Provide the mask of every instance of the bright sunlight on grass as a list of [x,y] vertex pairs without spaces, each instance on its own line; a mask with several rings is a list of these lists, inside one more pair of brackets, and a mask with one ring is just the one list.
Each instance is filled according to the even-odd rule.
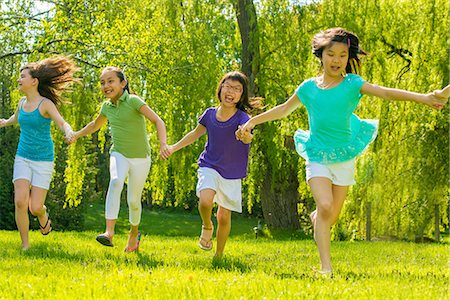
[[335,273],[333,278],[322,278],[312,268],[320,266],[315,243],[310,239],[301,239],[291,233],[269,238],[255,238],[252,229],[257,221],[234,214],[232,234],[226,248],[226,255],[224,261],[213,261],[213,252],[202,251],[196,244],[200,223],[199,215],[176,212],[157,212],[144,210],[142,226],[143,237],[140,253],[127,254],[123,252],[127,237],[127,226],[126,209],[122,209],[113,248],[104,247],[95,242],[95,236],[104,230],[104,222],[101,205],[90,208],[87,224],[93,231],[77,232],[54,232],[45,237],[34,231],[30,233],[32,245],[28,252],[20,251],[20,239],[17,231],[0,231],[0,270],[2,277],[0,284],[0,299],[7,299],[53,299],[120,299],[124,298],[147,299],[265,299],[332,298],[391,298],[403,299],[413,298],[444,299],[448,294],[449,272],[448,263],[449,259],[448,244],[419,244],[399,242],[332,242],[332,254],[334,258]]

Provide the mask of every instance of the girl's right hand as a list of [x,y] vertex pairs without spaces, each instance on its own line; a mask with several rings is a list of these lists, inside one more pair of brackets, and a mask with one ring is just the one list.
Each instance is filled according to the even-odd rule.
[[0,119],[0,128],[7,126],[6,125],[6,121],[8,120],[4,119]]
[[443,97],[445,96],[440,93],[442,91],[433,91],[435,92],[425,95],[425,99],[424,104],[429,106],[432,108],[440,110],[445,106],[448,101],[448,97]]

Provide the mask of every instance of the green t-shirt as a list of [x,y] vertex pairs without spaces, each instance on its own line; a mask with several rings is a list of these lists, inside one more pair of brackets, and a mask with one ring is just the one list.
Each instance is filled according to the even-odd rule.
[[145,158],[150,156],[150,146],[148,140],[148,136],[146,127],[145,116],[140,113],[141,107],[146,104],[142,99],[135,95],[131,95],[125,90],[123,94],[119,99],[116,106],[110,100],[103,102],[100,113],[105,116],[108,120],[113,142],[110,152],[117,152],[128,158]]

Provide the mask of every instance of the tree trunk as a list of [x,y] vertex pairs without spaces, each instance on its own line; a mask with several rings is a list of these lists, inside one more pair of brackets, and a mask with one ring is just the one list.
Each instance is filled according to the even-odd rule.
[[261,189],[261,202],[264,219],[265,222],[269,228],[298,229],[300,226],[299,221],[297,204],[298,200],[298,191],[297,193],[298,182],[296,174],[290,174],[286,179],[289,183],[288,188],[284,189],[280,188],[280,183],[272,184],[272,171],[268,170]]
[[366,241],[371,241],[371,202],[368,202],[367,204],[366,221]]
[[258,94],[258,90],[255,83],[255,79],[258,73],[260,65],[260,58],[259,35],[258,31],[256,9],[252,0],[239,0],[234,5],[241,36],[242,46],[241,54],[242,64],[242,72],[248,76],[250,85],[249,88],[249,96],[251,97]]
[[435,237],[435,241],[438,242],[439,242],[440,238],[440,217],[439,206],[437,203],[434,208],[434,212],[435,226],[435,231],[434,233]]
[[[269,228],[299,229],[298,209],[297,205],[298,199],[298,180],[295,172],[286,172],[287,179],[282,179],[288,181],[288,185],[273,180],[274,174],[281,170],[269,170],[265,176],[263,185],[260,190],[261,196],[261,203],[265,222]],[[241,58],[242,60],[242,71],[246,74],[249,79],[249,96],[263,96],[258,94],[258,88],[255,83],[255,79],[260,69],[260,45],[257,21],[256,9],[252,0],[238,0],[234,5],[241,36],[242,46]],[[269,157],[266,155],[261,163],[268,164]],[[264,126],[261,124],[261,132],[264,132]],[[263,151],[266,153],[270,151]]]

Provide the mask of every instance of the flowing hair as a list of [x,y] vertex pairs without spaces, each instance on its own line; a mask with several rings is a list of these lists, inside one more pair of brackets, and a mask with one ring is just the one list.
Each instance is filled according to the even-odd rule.
[[239,102],[235,105],[238,109],[250,114],[262,107],[262,97],[253,97],[249,98],[249,93],[248,89],[249,83],[248,79],[246,75],[238,71],[233,71],[224,75],[220,81],[218,85],[216,95],[220,102],[220,98],[223,84],[227,79],[240,82],[243,88],[243,90]]
[[337,42],[345,44],[349,49],[349,57],[346,68],[346,73],[350,73],[359,74],[361,66],[360,55],[366,55],[366,52],[359,48],[359,40],[357,36],[353,33],[342,28],[338,27],[325,30],[320,32],[315,35],[312,41],[312,51],[314,55],[320,59],[322,58],[323,50],[331,45],[332,43]]
[[31,76],[32,77],[38,79],[38,91],[40,95],[52,101],[55,105],[59,105],[64,102],[62,96],[62,94],[72,82],[78,82],[79,80],[73,76],[75,72],[79,70],[71,59],[65,56],[54,56],[40,61],[26,64],[19,71],[28,70]]

